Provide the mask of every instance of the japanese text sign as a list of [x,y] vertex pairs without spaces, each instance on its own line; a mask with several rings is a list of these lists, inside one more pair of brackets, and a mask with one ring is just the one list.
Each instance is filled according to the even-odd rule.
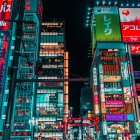
[[94,7],[95,22],[96,26],[95,24],[95,32],[96,40],[99,41],[110,41],[114,42],[117,41],[121,41],[121,35],[119,23],[118,9],[116,8],[106,8],[96,7],[95,9]]
[[131,54],[140,54],[140,44],[131,44],[130,46]]
[[120,16],[121,26],[122,34],[123,42],[140,42],[140,16],[139,12],[140,14],[140,9],[138,8],[120,8],[119,10]]
[[6,22],[6,20],[10,20],[11,11],[12,1],[13,0],[0,0],[0,30],[5,31],[9,29],[9,22]]

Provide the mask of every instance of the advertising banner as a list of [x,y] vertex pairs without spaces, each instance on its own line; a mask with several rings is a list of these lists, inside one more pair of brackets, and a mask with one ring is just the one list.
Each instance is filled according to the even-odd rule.
[[105,95],[106,94],[122,94],[122,88],[104,88]]
[[121,80],[128,80],[129,82],[128,77],[129,79],[128,70],[127,62],[122,62],[120,63],[121,67],[121,71],[122,77],[123,79]]
[[140,44],[130,44],[130,48],[131,54],[140,54]]
[[94,107],[95,114],[99,114],[100,110],[99,112],[99,105],[97,104],[95,104]]
[[0,0],[0,30],[2,31],[6,31],[10,28],[9,27],[10,22],[7,21],[6,23],[6,20],[10,20],[11,13],[12,1],[13,0]]
[[114,42],[117,41],[121,41],[121,36],[119,20],[118,10],[117,8],[105,7],[96,7],[94,8],[95,20],[95,25],[96,23],[95,30],[95,36],[97,41],[110,41]]
[[119,8],[120,18],[121,23],[121,27],[123,42],[140,42],[140,16],[139,12],[140,14],[140,9],[138,8]]
[[97,71],[96,67],[93,67],[93,83],[96,87],[97,85]]
[[105,104],[106,102],[106,107],[123,107],[124,105],[124,101],[122,100],[114,101],[116,100],[106,100]]
[[120,82],[121,80],[121,76],[115,76],[117,75],[112,76],[108,75],[110,76],[103,76],[103,81],[106,82]]
[[132,114],[117,114],[113,115],[111,114],[107,114],[106,117],[106,121],[129,121],[127,120],[132,121],[134,120],[134,115]]
[[136,83],[136,90],[139,91],[140,91],[140,83]]
[[99,104],[98,98],[98,94],[95,94],[94,97],[94,104]]

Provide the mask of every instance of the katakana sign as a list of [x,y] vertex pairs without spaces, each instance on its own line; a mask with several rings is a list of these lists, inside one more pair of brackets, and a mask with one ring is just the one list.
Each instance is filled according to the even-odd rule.
[[139,12],[140,14],[140,9],[138,8],[120,8],[119,11],[120,15],[121,27],[123,42],[140,42],[140,16]]
[[6,22],[6,20],[10,20],[11,10],[12,4],[12,0],[0,0],[0,30],[5,31],[9,29],[9,22]]
[[96,39],[98,42],[103,41],[110,41],[114,42],[117,41],[121,41],[121,35],[119,23],[118,9],[116,8],[108,8],[96,7],[95,9],[94,7],[95,23],[95,35]]

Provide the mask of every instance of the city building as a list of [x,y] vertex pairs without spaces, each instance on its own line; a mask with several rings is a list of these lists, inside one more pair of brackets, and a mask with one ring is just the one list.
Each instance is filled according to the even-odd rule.
[[[36,114],[35,115],[35,120],[36,124],[35,129],[35,139],[42,137],[46,139],[63,140],[63,132],[61,128],[66,122],[68,117],[69,110],[68,105],[68,81],[64,79],[68,79],[68,52],[66,52],[65,37],[65,22],[60,20],[60,21],[56,19],[57,20],[48,20],[47,22],[43,22],[41,28],[41,40],[40,45],[39,60],[37,66],[37,70],[38,80],[40,80],[40,82],[38,82],[37,89],[36,99],[35,110]],[[45,79],[46,81],[42,82],[41,79]]]
[[93,7],[89,9],[86,25],[91,27],[92,57],[93,59],[90,72],[91,78],[91,85],[93,93],[94,111],[95,118],[98,117],[100,121],[99,122],[99,126],[94,130],[100,135],[100,139],[135,139],[140,134],[138,133],[139,127],[139,117],[138,100],[137,95],[139,95],[139,83],[138,79],[139,69],[138,62],[139,46],[140,41],[138,36],[139,32],[138,28],[139,26],[139,17],[138,13],[140,5],[138,1],[131,1],[133,2],[126,1],[126,4],[122,1],[94,1]]
[[[34,111],[35,101],[34,103],[36,92],[36,82],[27,82],[26,79],[31,79],[37,77],[35,73],[36,63],[38,61],[38,57],[40,36],[40,29],[42,13],[42,2],[39,0],[25,0],[20,1],[16,0],[3,0],[0,5],[4,13],[4,6],[7,8],[5,12],[8,15],[4,16],[7,17],[0,22],[6,23],[0,27],[0,32],[4,34],[3,41],[2,45],[4,49],[2,51],[2,59],[3,63],[1,66],[1,73],[2,71],[1,80],[6,81],[2,83],[1,106],[0,110],[1,110],[0,122],[1,139],[27,140],[33,139],[34,129]],[[17,80],[24,80],[24,82],[17,82]],[[4,52],[7,47],[7,54]],[[3,17],[3,12],[0,17]],[[10,19],[10,12],[12,13]],[[9,32],[7,31],[9,28]]]

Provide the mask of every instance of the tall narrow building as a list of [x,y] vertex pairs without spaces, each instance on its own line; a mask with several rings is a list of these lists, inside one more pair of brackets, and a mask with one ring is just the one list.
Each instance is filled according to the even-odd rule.
[[[6,34],[6,37],[3,37],[3,47],[7,49],[7,43],[9,43],[8,56],[4,53],[6,52],[3,48],[2,57],[6,58],[5,65],[6,67],[3,72],[4,76],[5,82],[3,82],[2,100],[1,104],[0,129],[2,135],[2,139],[9,140],[7,139],[16,140],[29,140],[33,140],[34,124],[34,103],[36,92],[36,82],[27,82],[26,80],[36,78],[35,70],[36,66],[36,62],[38,61],[39,44],[40,38],[40,33],[42,10],[42,5],[41,0],[20,0],[22,1],[16,0],[3,0],[3,2],[8,2],[7,9],[11,1],[12,4],[10,6],[13,7],[9,10],[12,12],[12,16],[6,24],[7,25],[11,24],[10,28],[11,32]],[[5,27],[0,27],[0,30],[8,29]],[[17,80],[25,80],[24,82],[17,82]],[[3,65],[1,65],[0,70],[2,71]]]
[[[54,20],[50,20],[50,21],[42,23],[41,32],[41,37],[40,48],[39,59],[37,67],[38,82],[39,80],[37,87],[36,102],[36,106],[35,108],[36,112],[35,117],[35,121],[37,125],[35,127],[35,139],[42,137],[46,139],[64,140],[63,139],[63,133],[61,130],[62,123],[65,123],[68,116],[68,81],[67,81],[63,79],[68,79],[68,52],[66,52],[65,37],[65,23],[64,21]],[[44,82],[42,81],[40,80],[44,80]]]

